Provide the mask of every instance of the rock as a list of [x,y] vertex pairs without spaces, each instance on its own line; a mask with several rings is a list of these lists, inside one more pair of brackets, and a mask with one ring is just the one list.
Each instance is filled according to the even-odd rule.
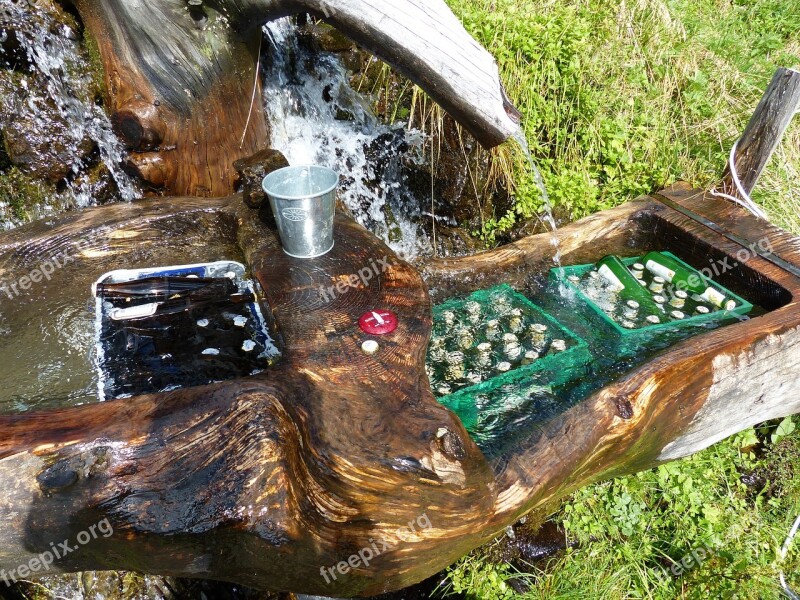
[[50,575],[34,581],[20,581],[9,590],[0,592],[0,597],[17,598],[36,600],[195,600],[201,599],[216,600],[290,600],[291,595],[256,591],[233,584],[221,582],[154,576],[131,572],[112,571]]
[[244,196],[245,203],[252,208],[259,209],[265,204],[266,195],[263,191],[262,182],[265,176],[274,171],[289,166],[289,162],[281,152],[273,149],[264,149],[251,156],[235,161],[233,165],[238,173]]
[[17,167],[11,167],[0,175],[0,230],[16,226],[28,221],[42,213],[42,207],[50,207],[54,210],[60,210],[62,207],[53,184],[40,182],[23,173]]
[[[94,141],[86,137],[76,144],[65,134],[69,126],[54,106],[49,105],[45,102],[39,102],[40,108],[36,115],[9,109],[0,120],[5,148],[9,161],[31,176],[55,183],[65,178],[75,165],[88,156],[95,147]],[[11,107],[28,99],[4,90],[0,84],[0,94]]]
[[[81,163],[96,147],[89,134],[89,117],[84,116],[78,107],[93,105],[95,89],[90,79],[81,75],[81,69],[86,65],[78,39],[78,24],[73,16],[49,0],[41,0],[34,11],[25,9],[22,3],[11,3],[0,9],[0,96],[3,106],[0,116],[0,127],[8,160],[26,174],[55,184],[80,169]],[[43,47],[49,54],[47,60],[41,58]],[[30,47],[37,47],[40,52],[32,53]]]
[[31,63],[26,51],[21,45],[18,37],[15,31],[3,27],[3,23],[0,19],[0,52],[0,68],[31,74]]
[[311,43],[315,49],[333,53],[344,53],[358,48],[356,43],[330,25],[323,23],[310,23],[305,25],[299,33],[304,38],[307,43]]
[[113,176],[107,165],[98,158],[95,164],[84,171],[72,182],[74,189],[82,191],[86,193],[99,205],[107,204],[119,201],[119,189]]
[[474,237],[466,230],[462,228],[452,227],[437,225],[436,249],[437,256],[465,256],[474,254],[484,249],[481,240]]

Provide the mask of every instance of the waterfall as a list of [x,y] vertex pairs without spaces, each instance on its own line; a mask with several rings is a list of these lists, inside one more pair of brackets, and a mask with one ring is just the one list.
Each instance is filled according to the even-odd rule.
[[[19,84],[26,92],[4,110],[15,110],[15,118],[24,120],[31,136],[57,146],[60,155],[72,160],[68,162],[69,172],[65,194],[78,207],[94,205],[95,185],[86,177],[80,178],[89,169],[81,157],[87,154],[85,147],[87,140],[96,145],[101,159],[111,174],[123,200],[131,200],[141,195],[135,183],[120,167],[126,152],[112,130],[110,121],[102,107],[96,103],[92,93],[91,65],[81,54],[77,33],[69,26],[59,22],[46,10],[32,11],[26,3],[4,2],[0,8],[0,42],[5,42],[9,35],[14,35],[29,64],[27,72],[23,71]],[[52,118],[54,108],[61,122],[55,128]],[[57,131],[57,139],[52,139],[53,131]]]
[[266,71],[264,98],[268,119],[272,126],[272,147],[283,152],[292,165],[319,164],[336,170],[340,175],[340,196],[357,221],[372,231],[404,259],[432,253],[433,249],[428,235],[418,223],[424,214],[420,206],[430,206],[430,197],[422,201],[412,196],[407,185],[404,162],[422,163],[423,135],[416,131],[410,131],[403,125],[385,125],[379,122],[362,96],[351,88],[346,69],[335,55],[323,52],[314,53],[299,45],[291,19],[281,19],[268,24],[264,29],[270,44],[270,59]]
[[543,217],[544,220],[550,228],[552,233],[551,244],[554,248],[554,252],[553,261],[558,269],[562,268],[561,258],[562,258],[560,239],[558,235],[558,227],[554,216],[553,207],[548,194],[542,175],[533,158],[524,130],[521,127],[513,137],[514,141],[519,145],[526,158],[531,172],[534,178],[534,182],[539,190],[543,202],[543,206],[545,213]]

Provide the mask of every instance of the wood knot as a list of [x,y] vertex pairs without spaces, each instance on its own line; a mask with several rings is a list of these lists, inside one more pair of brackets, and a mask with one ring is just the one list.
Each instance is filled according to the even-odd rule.
[[443,426],[437,432],[436,437],[439,450],[449,458],[457,460],[461,460],[465,458],[466,452],[460,437]]
[[628,399],[620,396],[616,396],[613,400],[615,405],[617,415],[621,418],[626,420],[631,419],[634,415],[634,413],[632,405]]
[[47,495],[65,490],[77,483],[79,476],[77,471],[71,467],[71,461],[61,461],[44,470],[36,476],[37,481],[42,492]]
[[139,177],[152,186],[158,188],[162,188],[175,177],[171,165],[167,164],[162,155],[158,153],[139,153],[129,155],[125,165],[127,171]]
[[46,468],[35,477],[43,494],[48,495],[66,490],[74,485],[81,479],[88,479],[102,473],[108,468],[110,461],[111,449],[107,447],[96,447],[80,454],[68,457],[58,461]]
[[153,150],[159,147],[164,138],[166,131],[166,124],[160,116],[157,108],[153,103],[142,101],[134,101],[113,114],[111,118],[112,127],[115,133],[122,141],[129,150],[146,151]]

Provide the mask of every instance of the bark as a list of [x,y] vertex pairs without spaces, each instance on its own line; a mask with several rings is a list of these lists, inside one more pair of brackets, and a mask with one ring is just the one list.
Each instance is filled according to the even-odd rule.
[[137,0],[78,0],[77,5],[89,33],[94,37],[103,61],[107,94],[106,103],[116,132],[130,150],[129,166],[151,186],[166,193],[199,196],[222,196],[232,193],[236,175],[232,163],[268,146],[268,130],[261,102],[261,87],[256,74],[261,36],[257,29],[244,33],[235,31],[222,12],[204,5],[202,18],[192,11],[183,0],[159,0],[152,2]]
[[[113,529],[54,563],[54,571],[121,569],[231,581],[258,588],[338,596],[369,595],[419,582],[486,541],[522,515],[592,481],[653,466],[689,454],[760,421],[800,412],[800,314],[798,278],[759,257],[740,255],[740,247],[681,214],[647,198],[561,229],[565,264],[599,259],[601,253],[633,254],[645,248],[671,248],[688,260],[727,259],[741,263],[719,280],[767,309],[763,316],[709,332],[680,343],[544,424],[523,432],[499,456],[483,457],[456,418],[432,398],[424,371],[424,357],[431,326],[431,303],[423,278],[359,226],[341,216],[336,223],[338,242],[330,255],[310,262],[284,256],[275,236],[238,197],[211,200],[178,199],[86,210],[51,224],[39,223],[0,235],[0,266],[34,264],[77,237],[97,232],[72,271],[55,272],[53,285],[64,307],[86,298],[86,283],[98,275],[97,252],[113,250],[115,260],[141,256],[169,264],[177,247],[168,224],[175,221],[192,240],[206,228],[196,215],[217,215],[227,223],[225,244],[238,244],[263,286],[286,345],[282,364],[257,376],[207,386],[68,409],[0,417],[0,568],[8,571],[107,518]],[[460,290],[484,287],[502,278],[516,283],[549,269],[550,237],[544,234],[477,257],[429,262],[424,271],[433,287],[473,274]],[[800,240],[719,199],[680,186],[664,193],[744,238],[768,241],[776,255],[800,263]],[[358,316],[377,307],[393,309],[400,316],[400,329],[380,340],[381,348],[375,356],[362,354]],[[355,285],[331,300],[324,291],[379,259],[392,263],[370,286]]]

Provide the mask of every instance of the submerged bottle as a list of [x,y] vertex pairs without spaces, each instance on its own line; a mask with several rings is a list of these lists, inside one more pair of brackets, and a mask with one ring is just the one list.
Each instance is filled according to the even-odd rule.
[[620,295],[625,301],[632,300],[637,302],[642,309],[648,312],[658,312],[658,308],[649,292],[641,286],[638,279],[633,275],[618,257],[610,255],[602,259],[597,265],[597,271],[601,277],[609,283]]
[[234,282],[226,278],[210,278],[161,276],[116,283],[98,283],[96,290],[97,296],[106,299],[121,299],[130,300],[148,298],[155,300],[204,291],[203,295],[219,294],[224,296],[233,294],[238,291]]
[[717,307],[727,310],[732,310],[736,308],[736,302],[728,298],[721,292],[711,286],[701,274],[688,269],[675,259],[658,252],[651,252],[644,257],[643,261],[647,269],[655,275],[660,277],[685,291],[693,293]]
[[145,319],[164,317],[186,313],[200,309],[248,304],[255,301],[255,296],[251,293],[237,293],[218,297],[210,297],[199,299],[189,296],[179,296],[178,298],[138,305],[128,308],[113,308],[108,314],[113,321],[133,321]]

